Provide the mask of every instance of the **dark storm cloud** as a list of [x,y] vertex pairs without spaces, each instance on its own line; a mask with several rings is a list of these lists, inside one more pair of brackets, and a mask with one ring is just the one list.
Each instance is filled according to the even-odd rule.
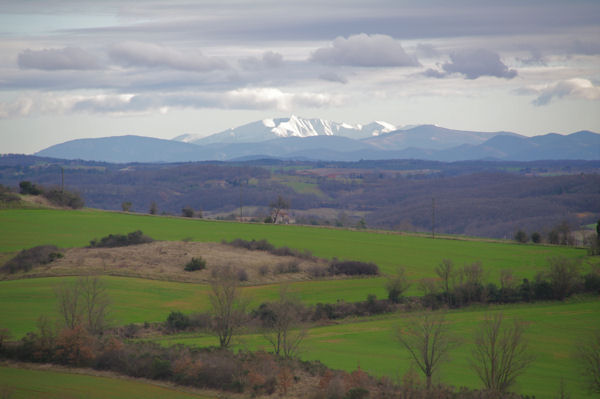
[[66,47],[61,49],[52,49],[34,50],[26,49],[18,55],[18,64],[21,69],[60,70],[91,70],[100,68],[101,64],[98,58],[78,47]]

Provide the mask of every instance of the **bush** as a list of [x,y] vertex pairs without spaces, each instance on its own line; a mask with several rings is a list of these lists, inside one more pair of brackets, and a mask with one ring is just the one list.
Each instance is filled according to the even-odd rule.
[[43,190],[43,189],[33,184],[29,181],[21,181],[19,184],[20,189],[20,193],[24,195],[32,195],[36,196],[42,194]]
[[206,262],[202,257],[198,257],[198,258],[193,257],[185,266],[184,269],[186,271],[191,271],[204,270],[206,267]]
[[73,192],[56,188],[44,192],[43,196],[51,202],[52,204],[63,207],[68,207],[74,209],[78,209],[84,207],[84,201],[78,193]]
[[535,232],[531,234],[531,241],[536,244],[541,242],[541,237],[540,233],[536,232]]
[[59,252],[57,247],[52,245],[44,245],[42,246],[38,246],[20,251],[17,255],[5,264],[2,269],[12,274],[21,271],[26,272],[37,266],[49,263],[59,258],[63,258],[63,254]]
[[292,261],[284,263],[280,263],[276,265],[275,269],[275,273],[281,274],[288,273],[299,273],[300,271],[299,262],[295,260],[292,260]]
[[330,274],[335,275],[345,274],[346,275],[378,275],[379,271],[378,267],[373,263],[369,263],[357,261],[341,261],[333,260],[330,264],[328,270]]
[[237,277],[240,282],[243,282],[248,281],[248,274],[246,270],[244,269],[238,269],[236,272]]
[[182,216],[185,217],[191,218],[194,217],[194,212],[193,208],[189,207],[184,207],[182,210]]
[[169,315],[166,322],[167,328],[171,331],[179,331],[187,329],[191,325],[189,317],[178,311],[172,311]]
[[142,244],[153,242],[153,239],[145,235],[139,229],[126,235],[118,234],[111,234],[107,236],[100,239],[100,242],[96,239],[90,241],[90,247],[103,247],[101,248],[117,247]]
[[515,233],[514,240],[520,243],[527,243],[529,239],[526,232],[522,230],[519,230]]

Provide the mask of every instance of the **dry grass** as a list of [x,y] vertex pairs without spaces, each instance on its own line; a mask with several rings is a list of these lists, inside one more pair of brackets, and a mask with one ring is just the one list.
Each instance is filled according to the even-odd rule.
[[[116,248],[75,248],[64,250],[64,257],[46,265],[40,266],[26,273],[16,273],[5,278],[14,278],[92,274],[135,277],[182,282],[208,282],[223,266],[246,271],[249,279],[244,284],[262,284],[289,281],[310,280],[311,276],[305,271],[319,263],[325,265],[324,261],[308,261],[290,257],[276,256],[263,251],[250,251],[217,243],[212,243],[173,241],[161,241],[152,243]],[[206,260],[207,268],[203,270],[190,272],[184,271],[184,267],[193,257],[201,257]],[[276,273],[279,265],[285,265],[291,262],[299,262],[300,273]]]

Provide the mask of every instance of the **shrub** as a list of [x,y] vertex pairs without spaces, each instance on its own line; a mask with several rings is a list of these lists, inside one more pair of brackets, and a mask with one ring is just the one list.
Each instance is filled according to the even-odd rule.
[[346,275],[378,275],[379,271],[378,267],[373,263],[369,263],[357,261],[339,261],[334,259],[330,264],[328,269],[330,274],[335,275],[345,274]]
[[206,262],[202,257],[198,257],[198,258],[193,257],[185,266],[184,269],[186,271],[191,271],[204,270],[206,267]]
[[182,210],[182,216],[185,217],[191,218],[194,216],[194,212],[193,208],[189,207],[184,207]]
[[189,327],[191,323],[189,317],[178,311],[172,311],[167,318],[166,324],[168,329],[172,331],[178,331],[183,330]]
[[248,281],[248,274],[246,270],[244,269],[238,269],[236,272],[237,277],[240,282],[243,282]]
[[20,189],[20,193],[26,195],[34,195],[36,196],[42,194],[43,190],[43,189],[33,184],[29,181],[21,181],[19,184]]
[[541,241],[541,237],[540,233],[536,232],[535,232],[531,234],[531,241],[534,243],[540,243]]
[[2,269],[12,274],[21,271],[29,271],[33,268],[40,265],[47,264],[59,258],[63,258],[63,254],[59,252],[57,247],[52,245],[45,245],[41,246],[38,246],[20,251],[17,255],[5,264]]
[[84,201],[78,193],[59,189],[55,188],[45,191],[43,194],[44,197],[49,200],[52,204],[63,207],[68,207],[74,209],[78,209],[84,207]]
[[520,243],[524,243],[528,242],[529,238],[526,232],[522,230],[519,230],[515,233],[514,240]]
[[300,271],[299,262],[295,260],[292,260],[292,261],[284,263],[280,263],[276,265],[275,269],[275,273],[281,274],[288,273],[299,273]]
[[90,247],[118,247],[125,246],[142,244],[151,242],[155,241],[153,239],[143,234],[142,231],[138,230],[125,235],[119,234],[111,234],[100,239],[100,242],[96,239],[90,241]]

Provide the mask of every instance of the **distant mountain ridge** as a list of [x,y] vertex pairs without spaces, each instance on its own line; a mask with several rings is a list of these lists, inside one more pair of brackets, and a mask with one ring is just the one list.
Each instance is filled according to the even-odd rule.
[[340,123],[322,119],[305,119],[293,115],[289,118],[265,119],[233,128],[204,137],[187,133],[176,137],[172,140],[202,145],[218,143],[236,143],[259,142],[278,138],[297,137],[301,138],[319,136],[340,136],[355,139],[365,138],[393,131],[397,129],[394,125],[381,121],[377,121],[364,125],[353,125],[346,123]]
[[184,135],[172,140],[165,140],[139,136],[120,136],[95,139],[81,139],[55,145],[41,151],[35,155],[66,159],[77,159],[123,163],[132,162],[177,162],[268,158],[310,160],[345,161],[395,159],[416,159],[440,161],[493,160],[527,161],[542,160],[600,160],[600,134],[588,131],[582,131],[566,135],[552,133],[540,136],[528,137],[509,132],[484,132],[453,130],[433,125],[426,125],[390,130],[393,126],[383,122],[376,122],[366,125],[351,125],[318,119],[304,119],[293,117],[258,121],[198,139]]

